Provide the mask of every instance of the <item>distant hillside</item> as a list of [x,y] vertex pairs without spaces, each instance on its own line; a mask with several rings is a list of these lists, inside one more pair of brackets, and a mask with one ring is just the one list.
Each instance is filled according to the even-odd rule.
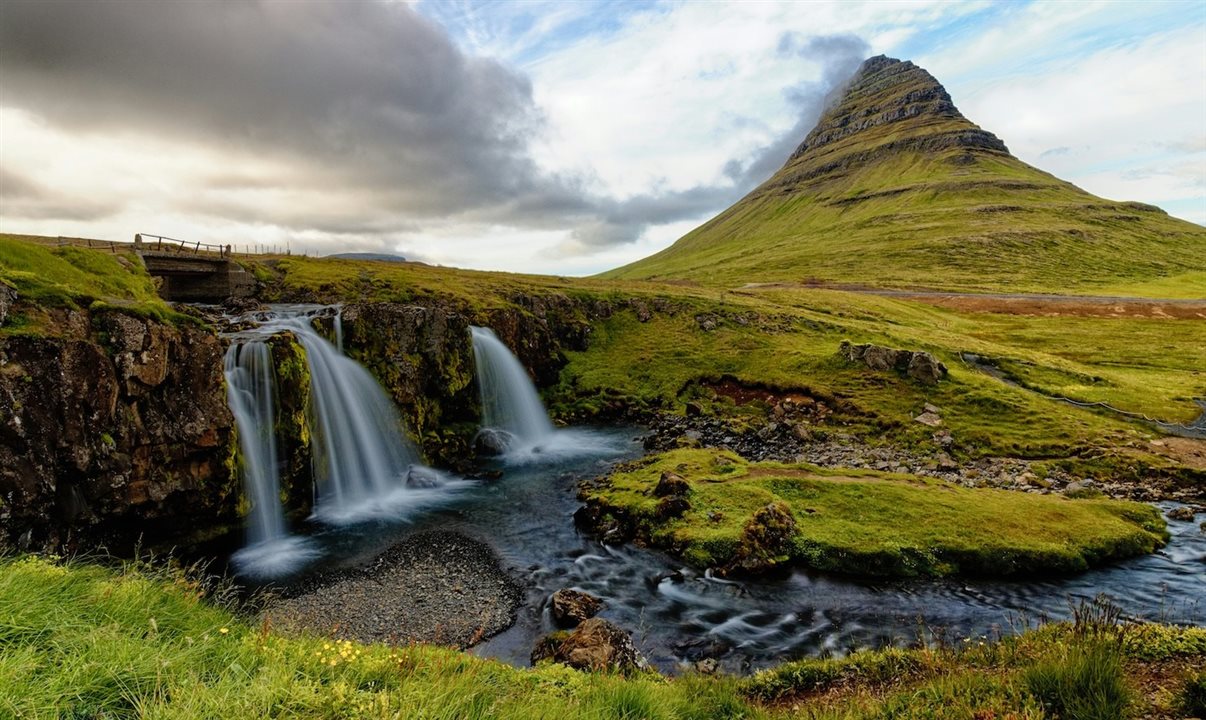
[[341,259],[366,260],[389,262],[407,262],[406,258],[400,255],[381,253],[357,252],[351,252],[347,253],[340,253],[328,255],[325,257]]
[[1206,228],[1172,217],[1151,205],[1103,200],[1013,157],[1000,139],[961,116],[945,89],[928,72],[910,63],[880,56],[867,60],[799,147],[775,175],[727,210],[655,255],[603,275],[616,278],[690,279],[709,284],[733,285],[748,282],[839,282],[884,286],[976,290],[1171,295],[1206,295]]

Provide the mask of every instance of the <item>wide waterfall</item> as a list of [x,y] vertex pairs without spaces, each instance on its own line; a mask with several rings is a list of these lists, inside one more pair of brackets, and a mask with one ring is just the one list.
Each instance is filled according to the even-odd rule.
[[471,327],[472,340],[482,413],[482,429],[478,439],[479,448],[502,455],[508,462],[530,462],[583,454],[611,454],[617,452],[616,447],[596,434],[581,430],[555,429],[532,381],[524,367],[504,343],[487,327]]
[[[402,421],[390,398],[368,371],[319,334],[312,323],[317,315],[330,310],[312,306],[278,306],[256,327],[236,334],[226,359],[229,400],[238,423],[247,493],[253,507],[249,524],[249,545],[234,558],[265,562],[260,552],[291,538],[287,533],[279,496],[278,460],[274,427],[275,388],[271,352],[264,339],[280,332],[292,332],[304,349],[310,377],[310,401],[307,417],[315,490],[313,518],[336,525],[367,520],[403,520],[416,511],[445,502],[473,483],[448,477],[422,465],[418,451],[405,436]],[[342,317],[335,315],[333,328],[342,341]],[[255,574],[284,574],[269,568],[253,568]]]
[[271,576],[287,572],[314,555],[304,539],[289,535],[281,505],[277,447],[275,436],[275,411],[276,399],[275,376],[270,347],[260,339],[232,343],[225,356],[224,370],[229,404],[236,423],[241,453],[240,458],[245,487],[251,506],[247,532],[249,545],[234,556],[235,563],[247,574]]

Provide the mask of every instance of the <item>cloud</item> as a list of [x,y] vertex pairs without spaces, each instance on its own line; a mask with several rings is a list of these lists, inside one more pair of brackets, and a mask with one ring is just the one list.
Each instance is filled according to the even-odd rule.
[[0,167],[0,215],[29,219],[59,219],[85,221],[100,219],[116,213],[120,208],[119,204],[108,203],[95,200],[65,197],[32,180]]
[[[653,189],[617,199],[588,171],[541,167],[533,146],[548,130],[548,119],[535,100],[529,76],[494,59],[471,56],[457,47],[445,30],[401,3],[332,0],[146,3],[142,0],[91,2],[5,0],[0,30],[3,106],[21,109],[74,140],[144,137],[202,159],[174,179],[184,185],[174,195],[152,187],[162,210],[211,220],[322,233],[331,247],[351,242],[367,248],[384,248],[452,222],[562,231],[570,239],[560,247],[563,253],[591,253],[640,238],[647,227],[714,213],[773,173],[814,123],[826,93],[867,55],[867,44],[853,37],[814,38],[784,34],[785,53],[823,67],[822,80],[790,88],[784,97],[798,121],[768,145],[717,166],[709,178],[686,187]],[[77,219],[104,210],[76,195],[74,211],[60,204],[6,203],[4,216],[51,218],[56,211]],[[730,59],[718,58],[705,72],[714,83],[735,69]],[[559,26],[582,21],[571,12],[549,21]]]
[[[244,155],[271,161],[273,173],[249,174],[236,167],[214,174],[202,191],[178,203],[179,210],[246,222],[262,222],[341,235],[389,235],[420,231],[423,222],[460,215],[472,220],[542,228],[570,226],[581,249],[634,241],[648,224],[674,221],[708,211],[748,189],[749,179],[787,156],[772,146],[733,175],[731,185],[644,195],[620,201],[588,192],[583,178],[540,171],[531,158],[528,144],[544,123],[526,77],[491,60],[466,56],[436,27],[403,4],[312,2],[170,3],[151,7],[138,1],[112,0],[102,3],[6,2],[0,33],[0,61],[5,66],[4,103],[28,109],[70,133],[139,132],[214,149],[226,157]],[[823,42],[805,40],[802,52],[828,52]],[[328,202],[298,199],[324,194]]]

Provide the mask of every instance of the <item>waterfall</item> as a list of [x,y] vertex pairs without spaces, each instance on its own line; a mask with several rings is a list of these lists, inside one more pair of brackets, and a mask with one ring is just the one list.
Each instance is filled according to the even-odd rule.
[[[247,546],[233,557],[243,573],[275,577],[290,573],[300,563],[315,556],[308,539],[288,535],[279,496],[280,486],[274,416],[276,397],[274,370],[267,338],[280,332],[291,332],[304,349],[310,377],[310,401],[306,419],[309,436],[315,489],[313,518],[336,525],[372,519],[401,520],[419,510],[444,503],[475,483],[450,477],[422,465],[419,453],[406,437],[397,408],[369,372],[314,330],[313,317],[331,309],[313,306],[275,306],[266,317],[260,313],[239,318],[244,321],[254,320],[258,325],[231,335],[233,342],[226,356],[228,399],[238,425],[247,495],[252,504]],[[336,313],[334,326],[338,340],[342,338],[342,317]]]
[[419,454],[402,432],[402,422],[392,402],[377,382],[362,365],[344,355],[314,329],[308,316],[283,317],[276,326],[291,330],[305,349],[311,380],[311,407],[310,420],[312,464],[317,490],[316,516],[327,520],[342,521],[388,511],[380,504],[405,488],[411,466],[420,464]]
[[269,345],[259,340],[231,343],[225,355],[224,368],[229,406],[235,419],[241,452],[240,459],[246,494],[251,504],[248,528],[248,546],[235,555],[235,560],[249,575],[276,575],[313,556],[303,539],[291,536],[287,531],[281,503],[277,448],[275,437],[275,377]]
[[472,340],[483,418],[483,428],[489,431],[501,431],[507,434],[502,444],[509,450],[524,448],[535,448],[552,437],[555,431],[533,383],[521,363],[489,328],[471,327]]

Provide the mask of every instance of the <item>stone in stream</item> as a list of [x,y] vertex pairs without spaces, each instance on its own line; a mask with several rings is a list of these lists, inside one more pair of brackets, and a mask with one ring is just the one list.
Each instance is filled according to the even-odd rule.
[[416,465],[411,465],[407,473],[406,482],[406,486],[410,488],[430,489],[440,487],[445,484],[445,479],[439,472],[427,467]]
[[598,671],[618,670],[622,672],[645,669],[649,664],[636,648],[628,633],[612,623],[599,618],[590,618],[581,623],[574,631],[568,634],[555,633],[540,640],[531,656],[533,664],[549,659],[576,669]]
[[557,591],[550,597],[550,608],[554,621],[561,627],[573,627],[586,620],[595,616],[603,607],[603,600],[584,592],[566,588]]
[[1169,510],[1166,514],[1168,518],[1175,521],[1192,522],[1196,513],[1195,508],[1188,506],[1182,506]]
[[474,439],[474,447],[479,455],[488,456],[504,455],[514,442],[514,435],[504,430],[492,428],[485,428],[478,432]]

